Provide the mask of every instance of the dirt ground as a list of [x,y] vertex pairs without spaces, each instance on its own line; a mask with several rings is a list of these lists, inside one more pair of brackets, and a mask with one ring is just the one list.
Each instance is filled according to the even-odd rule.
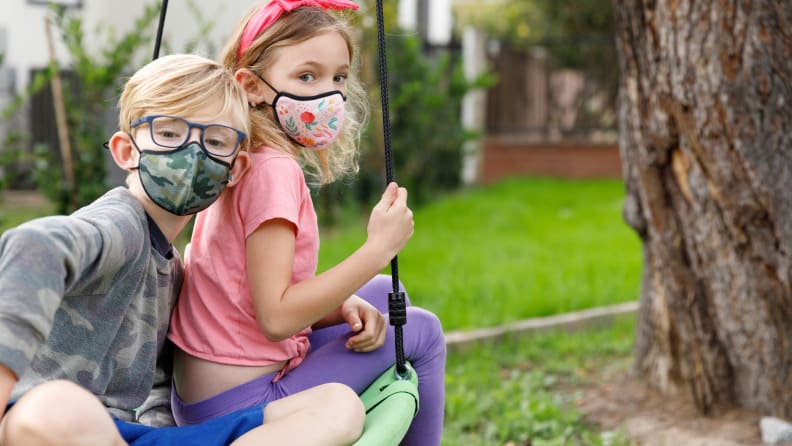
[[609,430],[622,430],[636,445],[645,446],[758,446],[763,445],[759,428],[760,414],[734,409],[714,417],[706,417],[698,414],[690,398],[685,395],[665,396],[649,387],[625,369],[612,374],[600,384],[586,387],[577,403],[586,420]]

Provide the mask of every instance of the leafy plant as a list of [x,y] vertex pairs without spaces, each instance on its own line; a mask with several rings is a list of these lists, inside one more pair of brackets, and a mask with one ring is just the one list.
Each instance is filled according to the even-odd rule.
[[[419,206],[460,185],[464,143],[478,135],[464,128],[461,121],[461,103],[465,95],[473,89],[486,88],[494,83],[493,75],[485,74],[471,81],[465,78],[460,59],[447,54],[440,55],[433,59],[422,52],[422,43],[418,37],[397,33],[387,36],[387,61],[388,65],[390,130],[394,178],[410,191],[411,206]],[[338,207],[345,205],[356,207],[369,205],[378,198],[384,186],[384,147],[379,88],[369,86],[372,106],[372,119],[364,135],[359,174],[356,178],[325,187],[320,196],[323,222],[330,223],[337,221]],[[351,195],[343,192],[351,189]]]
[[608,93],[609,97],[615,97],[619,79],[614,70],[618,65],[614,36],[614,23],[613,6],[609,0],[496,0],[489,2],[461,3],[455,7],[457,33],[465,26],[473,26],[484,31],[503,45],[519,52],[528,52],[531,48],[540,47],[545,48],[552,68],[577,69],[583,71]]
[[[99,24],[91,34],[104,44],[98,51],[89,51],[85,41],[84,23],[79,11],[52,4],[51,11],[56,27],[69,52],[70,60],[67,67],[61,68],[52,65],[36,74],[30,84],[1,112],[4,120],[19,112],[29,99],[44,90],[57,70],[63,75],[63,97],[73,161],[73,174],[76,180],[75,188],[70,189],[64,180],[65,175],[60,158],[50,146],[38,145],[31,150],[25,148],[30,145],[30,136],[19,130],[9,129],[2,140],[4,149],[0,164],[0,189],[15,181],[14,173],[20,170],[11,166],[33,165],[33,179],[38,189],[56,204],[56,212],[65,213],[90,202],[106,191],[105,156],[102,145],[108,135],[108,130],[109,113],[115,107],[115,99],[124,81],[124,77],[146,61],[141,50],[149,46],[153,35],[152,28],[160,8],[160,1],[154,1],[143,7],[142,14],[135,20],[129,32],[117,35],[115,29]],[[196,19],[195,35],[186,44],[185,52],[191,52],[202,43],[213,53],[215,47],[204,38],[214,23],[206,18],[193,0],[187,0],[187,6]],[[163,52],[168,52],[168,41],[163,41]]]
[[[77,13],[62,7],[52,6],[54,21],[71,56],[70,69],[73,75],[64,79],[63,94],[71,143],[75,184],[73,189],[68,189],[63,171],[54,167],[56,161],[52,155],[52,151],[39,151],[40,156],[36,168],[36,181],[42,191],[56,203],[58,212],[67,212],[92,201],[106,191],[105,176],[105,158],[102,145],[107,137],[105,121],[108,111],[114,106],[112,98],[118,91],[123,82],[123,75],[140,65],[137,53],[145,45],[149,44],[151,34],[150,29],[159,10],[158,2],[144,7],[143,13],[134,23],[130,31],[117,37],[112,30],[98,28],[96,34],[103,35],[104,47],[95,55],[87,52],[82,17]],[[56,71],[52,65],[49,70],[50,77]]]
[[[463,97],[472,90],[491,86],[495,79],[490,75],[485,74],[472,81],[465,79],[461,59],[445,52],[433,59],[424,54],[421,40],[414,36],[389,35],[387,40],[388,60],[389,67],[394,67],[389,74],[390,122],[395,174],[400,183],[410,190],[411,203],[418,205],[430,201],[440,193],[455,189],[460,185],[464,143],[478,135],[462,127],[461,108]],[[381,171],[373,167],[383,165],[381,153],[367,155],[363,160],[363,164],[374,165],[364,171],[368,174]]]
[[[461,105],[463,97],[472,90],[486,88],[494,84],[495,80],[491,74],[485,74],[471,81],[465,78],[461,58],[451,51],[429,55],[423,50],[423,43],[418,36],[397,28],[395,3],[386,2],[383,6],[387,68],[390,128],[394,176],[399,183],[409,189],[411,206],[417,206],[430,201],[444,192],[455,189],[461,182],[461,170],[464,142],[479,136],[464,129],[461,120]],[[362,31],[359,38],[361,58],[360,74],[368,90],[372,114],[361,144],[360,171],[357,176],[321,188],[315,192],[321,220],[325,223],[332,224],[360,209],[367,209],[379,196],[384,187],[384,143],[382,121],[376,21],[374,1],[365,0],[361,9],[364,13],[353,17],[355,28]]]

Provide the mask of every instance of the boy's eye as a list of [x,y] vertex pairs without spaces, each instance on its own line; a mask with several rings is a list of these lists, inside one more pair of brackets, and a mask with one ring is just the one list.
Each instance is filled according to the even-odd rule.
[[221,139],[213,138],[206,138],[205,140],[205,144],[209,146],[216,147],[221,147],[227,145],[227,141]]
[[173,131],[162,130],[158,135],[166,138],[170,138],[179,137],[180,135]]
[[172,144],[175,142],[179,142],[184,138],[185,132],[176,129],[162,128],[157,128],[154,133],[155,141],[165,144]]

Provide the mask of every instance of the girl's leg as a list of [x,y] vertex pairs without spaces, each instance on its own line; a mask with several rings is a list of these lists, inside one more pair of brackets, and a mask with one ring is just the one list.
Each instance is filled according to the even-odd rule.
[[[434,314],[420,308],[407,307],[407,323],[403,329],[405,354],[417,372],[419,379],[420,408],[403,442],[407,445],[439,445],[442,432],[445,388],[444,383],[446,349],[440,321]],[[336,331],[336,337],[313,349],[304,362],[285,376],[277,383],[283,391],[290,394],[325,382],[343,382],[360,393],[377,377],[395,363],[394,338],[393,327],[389,327],[385,345],[376,351],[365,353],[356,353],[345,348],[344,344],[348,334],[348,326],[343,325],[329,328]],[[391,290],[390,276],[378,276],[372,285],[362,288],[357,294],[377,306],[381,305],[383,290],[385,305],[387,309],[387,292]]]
[[362,432],[365,416],[365,412],[361,401],[349,387],[336,383],[327,383],[269,403],[264,408],[264,424],[248,432],[233,442],[231,446],[243,446],[285,444],[296,446],[304,445],[309,446],[320,444],[333,445],[348,445],[356,441]]

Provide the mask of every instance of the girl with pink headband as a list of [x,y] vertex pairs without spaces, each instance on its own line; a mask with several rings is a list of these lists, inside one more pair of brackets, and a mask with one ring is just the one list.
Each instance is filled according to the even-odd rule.
[[[193,424],[239,409],[265,403],[324,383],[341,382],[359,393],[395,362],[393,327],[386,322],[387,296],[392,286],[390,277],[379,274],[412,237],[414,224],[405,189],[391,182],[370,214],[366,241],[354,252],[329,270],[316,274],[319,242],[318,224],[307,180],[321,185],[357,172],[358,142],[368,114],[367,97],[355,74],[355,50],[348,26],[337,15],[358,8],[349,0],[273,0],[251,11],[223,51],[222,60],[245,90],[250,107],[251,143],[249,168],[234,179],[238,183],[196,218],[181,296],[174,312],[169,337],[176,346],[172,407],[178,424]],[[403,350],[419,376],[420,407],[402,445],[440,445],[444,406],[445,343],[440,320],[429,310],[408,306]]]

